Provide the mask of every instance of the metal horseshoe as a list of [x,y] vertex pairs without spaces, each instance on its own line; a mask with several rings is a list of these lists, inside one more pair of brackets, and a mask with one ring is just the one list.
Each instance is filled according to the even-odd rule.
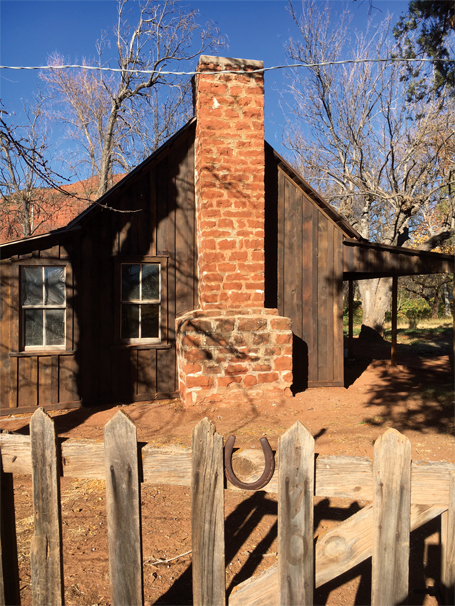
[[275,469],[275,462],[272,450],[266,437],[262,437],[260,441],[265,461],[265,468],[260,478],[254,482],[250,483],[246,483],[239,480],[234,473],[232,466],[232,457],[233,449],[236,438],[234,435],[230,435],[225,446],[225,469],[228,480],[235,486],[241,489],[248,490],[259,490],[268,484],[272,477]]

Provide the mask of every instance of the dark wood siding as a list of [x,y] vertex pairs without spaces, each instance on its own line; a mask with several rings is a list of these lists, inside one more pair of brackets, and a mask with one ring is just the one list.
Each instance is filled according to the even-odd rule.
[[[176,315],[197,307],[197,293],[194,188],[194,128],[189,128],[151,161],[146,163],[108,196],[106,204],[116,210],[98,207],[80,219],[80,228],[70,233],[21,242],[11,248],[12,256],[1,261],[2,306],[0,324],[1,349],[0,354],[2,414],[32,410],[38,406],[53,408],[103,402],[129,402],[169,397],[178,391],[174,326]],[[65,350],[22,351],[20,332],[19,281],[20,266],[28,264],[63,263],[67,269],[67,314]],[[145,262],[160,262],[162,272],[161,343],[127,345],[120,342],[120,274],[122,262]]]
[[[277,287],[277,305],[280,315],[292,318],[294,338],[293,357],[294,389],[299,392],[306,387],[327,386],[340,386],[344,385],[342,314],[342,296],[343,262],[342,246],[343,234],[335,224],[290,177],[275,165],[276,176],[278,231],[276,250],[278,272]],[[269,210],[273,213],[273,202],[266,191],[266,222]],[[273,297],[270,293],[270,284],[266,283],[266,300],[273,301]],[[268,165],[269,172],[274,165],[269,160]]]

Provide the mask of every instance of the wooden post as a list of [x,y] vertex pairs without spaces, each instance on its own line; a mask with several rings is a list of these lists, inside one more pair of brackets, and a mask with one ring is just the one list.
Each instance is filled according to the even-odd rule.
[[113,606],[140,606],[143,602],[142,560],[140,506],[140,492],[138,466],[137,437],[136,427],[127,414],[120,410],[107,424],[104,431],[104,446],[106,477],[106,502],[111,599]]
[[395,275],[392,279],[392,334],[391,357],[391,362],[392,366],[397,366],[397,319],[398,297],[398,279]]
[[353,307],[354,299],[354,284],[353,280],[349,280],[348,303],[348,358],[353,358],[353,317],[354,311]]
[[59,462],[57,438],[53,420],[39,407],[33,415],[30,423],[34,521],[34,534],[31,545],[30,559],[31,563],[32,595],[34,606],[47,606],[51,605],[59,606],[63,604],[63,568],[60,501]]
[[374,444],[373,477],[373,540],[372,563],[372,606],[389,606],[405,603],[408,593],[410,522],[411,479],[411,448],[409,440],[395,429],[389,429]]
[[298,421],[279,439],[279,476],[278,499],[278,559],[279,581],[279,604],[285,606],[309,606],[313,604],[314,569],[313,542],[314,538],[313,517],[314,475],[314,439],[305,427]]
[[453,308],[452,312],[453,316],[453,346],[452,367],[452,371],[455,371],[455,273],[453,276],[453,285],[452,294],[453,296],[452,300]]
[[442,551],[441,574],[441,578],[445,600],[446,604],[453,604],[455,589],[455,473],[453,470],[450,475],[449,486],[449,503],[448,510],[443,513],[441,517],[441,543]]
[[192,431],[192,467],[191,500],[193,599],[194,606],[225,606],[225,583],[224,522],[224,483],[223,438],[216,432],[216,428],[206,417]]
[[0,606],[9,606],[20,604],[19,578],[14,503],[13,478],[13,474],[3,472],[3,468],[0,451],[0,471],[1,479],[0,498],[1,498],[0,507]]

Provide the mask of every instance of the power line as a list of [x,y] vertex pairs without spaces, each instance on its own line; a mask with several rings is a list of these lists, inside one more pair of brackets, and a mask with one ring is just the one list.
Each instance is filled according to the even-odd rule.
[[6,66],[0,65],[0,69],[21,70],[49,70],[78,69],[122,73],[131,73],[151,75],[154,74],[176,76],[191,76],[201,74],[209,75],[232,74],[244,74],[263,73],[269,71],[283,69],[290,69],[303,67],[308,68],[322,67],[336,65],[356,64],[365,63],[428,62],[455,62],[455,58],[412,58],[390,57],[389,58],[367,59],[356,59],[335,61],[331,61],[316,63],[301,63],[281,65],[261,68],[250,70],[239,70],[199,71],[190,71],[186,72],[176,71],[152,70],[126,69],[95,66],[79,65],[33,66]]

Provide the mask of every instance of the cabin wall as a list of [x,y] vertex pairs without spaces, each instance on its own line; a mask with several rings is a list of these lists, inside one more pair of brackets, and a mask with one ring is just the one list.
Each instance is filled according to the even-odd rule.
[[[277,206],[275,210],[271,196],[267,193],[266,220],[266,230],[273,250],[273,230],[267,227],[275,215],[278,226],[276,249],[277,279],[277,305],[280,315],[290,317],[292,321],[293,339],[293,357],[294,391],[301,391],[307,387],[344,386],[342,308],[342,286],[343,274],[342,233],[336,226],[283,171],[275,165],[277,200]],[[274,283],[270,266],[273,261],[273,252],[269,252],[269,262],[265,269],[270,282],[266,286],[266,299],[274,297],[269,286]],[[268,189],[273,192],[274,186],[269,176]],[[273,161],[269,159],[269,171]],[[273,217],[267,220],[268,213]]]
[[[194,130],[190,130],[186,137],[177,141],[154,161],[147,164],[108,198],[108,205],[117,209],[136,212],[118,212],[105,208],[94,210],[81,220],[81,229],[62,237],[50,248],[35,248],[41,240],[20,243],[18,253],[0,263],[0,276],[3,296],[0,323],[0,390],[2,414],[31,411],[38,405],[51,409],[106,402],[129,402],[169,397],[178,393],[178,379],[176,371],[175,320],[177,316],[197,307],[197,285],[194,195]],[[22,350],[20,332],[19,281],[20,266],[31,264],[64,264],[67,269],[67,332],[65,349],[34,352]],[[120,339],[120,280],[121,262],[157,261],[161,263],[161,343],[123,344]]]

